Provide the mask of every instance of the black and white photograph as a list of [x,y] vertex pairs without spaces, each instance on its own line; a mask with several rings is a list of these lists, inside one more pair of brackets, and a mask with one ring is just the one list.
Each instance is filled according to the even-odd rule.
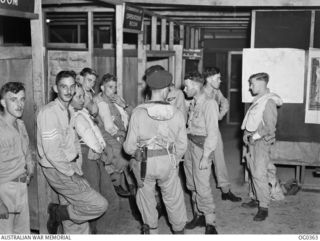
[[217,239],[267,239],[318,240],[320,232],[320,1],[315,0],[13,0],[0,0],[0,240],[63,240],[163,238],[180,239],[207,238],[214,234]]

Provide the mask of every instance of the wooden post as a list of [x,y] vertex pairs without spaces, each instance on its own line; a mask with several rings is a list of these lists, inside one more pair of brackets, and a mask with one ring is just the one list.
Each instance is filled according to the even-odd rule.
[[186,26],[186,31],[185,40],[186,46],[185,47],[186,49],[190,49],[190,27],[188,26]]
[[311,17],[310,32],[310,36],[309,47],[312,48],[313,48],[314,44],[314,40],[315,24],[315,10],[312,10],[311,13]]
[[0,16],[0,45],[3,45],[4,41],[3,36],[3,18],[4,17]]
[[157,38],[157,18],[156,16],[152,16],[151,19],[151,50],[156,50]]
[[161,50],[166,50],[166,42],[167,34],[166,36],[167,28],[167,22],[165,18],[161,19]]
[[173,50],[174,40],[174,23],[171,21],[170,20],[169,27],[169,50]]
[[182,49],[184,46],[184,26],[182,25],[179,26],[180,30],[180,35],[179,33],[180,37],[179,35],[180,41],[179,39],[179,44],[182,45]]
[[91,60],[90,59],[91,66],[89,67],[92,67],[93,59],[94,43],[94,36],[93,19],[93,13],[94,12],[90,11],[88,13],[88,45],[88,50]]
[[116,5],[116,55],[116,66],[117,86],[117,94],[122,97],[123,95],[123,84],[122,86],[123,78],[123,18],[124,4],[120,5]]
[[199,28],[198,28],[196,29],[195,30],[195,49],[198,49],[199,47],[200,33]]
[[256,11],[254,10],[252,10],[251,19],[251,33],[250,48],[254,48],[255,44],[255,32],[256,16]]
[[[39,109],[39,108],[45,104],[45,96],[46,90],[44,70],[45,62],[44,55],[45,51],[44,44],[44,36],[43,31],[44,27],[43,21],[41,4],[41,0],[35,0],[35,13],[39,15],[39,19],[35,19],[30,21],[31,25],[31,31],[32,53],[32,75],[33,81],[34,103],[35,103],[34,110],[35,114]],[[48,218],[47,209],[48,204],[50,200],[50,188],[42,172],[41,168],[38,163],[37,168],[37,172],[38,194],[39,227],[39,231],[42,235],[48,233],[47,230],[46,223]],[[36,124],[33,129],[36,130]],[[33,143],[35,147],[36,147],[36,143]],[[35,155],[37,159],[39,155]]]
[[143,96],[143,91],[145,84],[143,78],[145,74],[146,64],[146,51],[144,45],[144,37],[145,25],[143,25],[142,28],[143,28],[141,33],[138,34],[138,38],[137,53],[138,57],[137,61],[138,69],[138,92],[137,90],[138,98],[138,104],[140,104],[144,101]]
[[191,28],[190,39],[191,39],[190,44],[190,48],[193,49],[195,48],[195,29],[193,28]]

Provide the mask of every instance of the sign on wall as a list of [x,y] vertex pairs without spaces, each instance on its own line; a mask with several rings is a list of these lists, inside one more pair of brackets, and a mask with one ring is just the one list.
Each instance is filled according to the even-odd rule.
[[243,56],[242,79],[242,102],[251,103],[253,98],[249,90],[249,77],[254,74],[261,72],[265,72],[269,74],[269,81],[268,86],[271,92],[278,94],[282,98],[285,103],[303,103],[303,102],[305,71],[305,51],[300,49],[278,48],[257,48],[253,49],[243,49]]
[[185,59],[194,60],[198,60],[202,59],[202,49],[183,49],[183,58]]
[[143,9],[137,7],[129,4],[125,4],[124,17],[124,22],[123,27],[125,32],[127,32],[140,33],[142,29],[142,25],[144,14],[144,13]]
[[33,13],[34,11],[34,0],[0,0],[0,9],[4,9],[17,11]]

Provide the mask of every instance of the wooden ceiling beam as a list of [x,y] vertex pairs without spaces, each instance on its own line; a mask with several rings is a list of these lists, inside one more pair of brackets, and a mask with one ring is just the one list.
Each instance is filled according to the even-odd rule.
[[251,12],[214,12],[204,11],[206,12],[200,11],[155,11],[155,13],[156,13],[171,17],[172,16],[191,17],[202,17],[206,16],[211,17],[249,17],[251,16]]
[[63,8],[61,7],[45,7],[44,5],[43,10],[43,11],[48,12],[86,12],[90,11],[97,12],[115,12],[114,8],[107,8],[92,6],[86,6],[70,7],[64,6]]
[[258,0],[260,1],[254,0],[222,0],[224,1],[218,0],[203,0],[199,1],[189,0],[136,0],[126,0],[126,2],[139,3],[155,4],[182,5],[206,6],[210,6],[212,7],[217,6],[226,7],[230,6],[235,7],[307,7],[305,6],[312,7],[320,7],[320,0]]

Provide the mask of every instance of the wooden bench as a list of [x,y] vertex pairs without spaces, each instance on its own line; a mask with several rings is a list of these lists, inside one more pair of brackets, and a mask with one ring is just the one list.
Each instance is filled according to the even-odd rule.
[[320,162],[315,162],[311,163],[307,162],[303,162],[302,160],[298,159],[291,159],[293,160],[285,159],[272,159],[273,163],[276,165],[290,165],[295,166],[295,178],[302,187],[304,189],[315,189],[320,190],[320,185],[312,184],[306,184],[304,183],[305,179],[305,171],[307,166],[310,167],[320,167]]
[[[304,189],[320,190],[320,184],[306,184],[304,183],[305,179],[305,171],[307,166],[310,167],[320,167],[320,162],[315,162],[311,163],[305,162],[299,159],[284,159],[278,158],[280,159],[272,159],[272,161],[276,166],[281,165],[295,166],[295,178],[301,186],[303,190]],[[245,167],[245,182],[248,182],[248,173]]]

